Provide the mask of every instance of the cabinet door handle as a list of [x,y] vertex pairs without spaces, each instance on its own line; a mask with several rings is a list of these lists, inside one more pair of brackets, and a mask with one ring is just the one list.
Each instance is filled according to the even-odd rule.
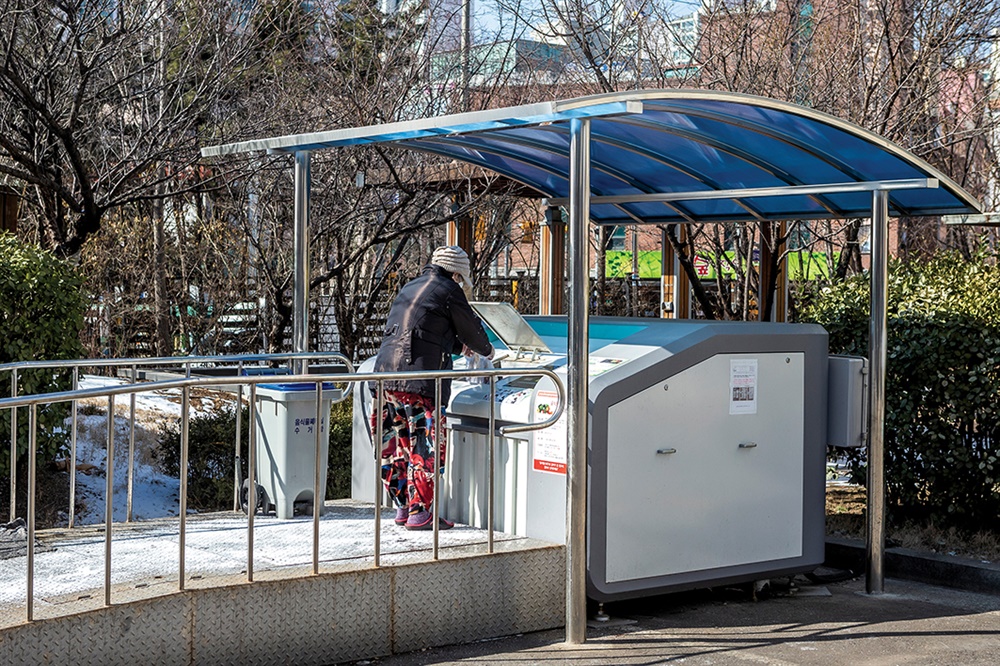
[[665,455],[668,454],[672,454],[676,453],[676,449],[674,448],[663,448],[661,449],[657,449],[656,453]]
[[741,449],[747,449],[754,448],[758,447],[756,442],[743,442],[745,443],[741,443],[737,446]]

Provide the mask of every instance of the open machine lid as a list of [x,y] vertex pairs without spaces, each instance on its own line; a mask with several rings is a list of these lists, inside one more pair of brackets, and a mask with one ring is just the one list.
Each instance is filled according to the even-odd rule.
[[513,350],[520,350],[544,353],[549,353],[550,349],[541,339],[522,316],[515,310],[511,304],[504,302],[471,302],[470,304],[485,323],[507,347]]

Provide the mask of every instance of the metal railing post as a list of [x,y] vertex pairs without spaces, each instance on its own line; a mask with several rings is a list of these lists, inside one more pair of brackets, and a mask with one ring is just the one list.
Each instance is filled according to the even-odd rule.
[[433,413],[433,426],[434,444],[431,456],[433,467],[432,506],[432,526],[433,540],[432,557],[435,561],[439,559],[439,537],[440,471],[441,463],[440,456],[444,450],[443,443],[440,436],[441,432],[440,428],[442,389],[442,379],[438,376],[435,380],[435,401]]
[[179,493],[179,590],[185,590],[186,540],[186,524],[187,502],[188,474],[189,442],[189,421],[190,389],[186,384],[182,390],[181,439]]
[[[236,414],[236,428],[235,451],[234,474],[234,498],[233,511],[237,513],[240,509],[239,503],[241,490],[240,486],[241,472],[241,449],[242,427],[243,384],[243,382],[238,380],[237,387]],[[243,363],[239,362],[237,368],[237,378],[243,377]]]
[[[74,399],[71,403],[71,442],[69,471],[69,503],[68,528],[73,529],[75,520],[76,469],[78,438],[78,401]],[[79,387],[79,368],[74,366],[72,388],[75,392]]]
[[374,549],[374,567],[380,567],[380,549],[381,499],[384,492],[381,471],[381,454],[384,436],[384,426],[383,411],[385,407],[382,379],[378,379],[376,383],[377,390],[376,407],[376,436],[374,444],[375,490],[374,496],[375,516]]
[[[17,457],[17,407],[12,407],[11,412],[10,455],[10,504],[9,518],[12,522],[16,517],[16,481]],[[18,373],[14,368],[11,378],[11,397],[15,399],[18,395],[17,381]]]
[[[129,430],[128,464],[127,469],[127,499],[126,522],[132,522],[133,518],[134,465],[135,429],[136,393],[132,392],[130,395]],[[137,366],[133,364],[131,368],[131,383],[135,386],[137,379]]]
[[256,383],[250,383],[250,412],[248,459],[247,504],[248,526],[247,542],[248,546],[247,565],[247,581],[252,583],[254,572],[254,520],[257,503],[256,465],[257,405],[256,397],[257,387]]
[[870,419],[868,452],[867,545],[866,589],[869,594],[882,594],[884,586],[884,549],[885,543],[884,520],[885,515],[884,440],[885,391],[887,348],[887,296],[888,262],[887,257],[888,191],[876,190],[873,194],[873,210],[871,222],[870,317],[869,361],[870,365]]
[[[293,320],[293,352],[304,352],[308,351],[309,279],[309,237],[308,232],[311,186],[311,152],[306,150],[294,152],[294,212],[293,250],[295,270],[293,288],[293,310],[296,314]],[[296,360],[292,365],[294,374],[305,374],[305,360]]]
[[568,317],[567,399],[568,405],[568,460],[566,506],[566,643],[581,644],[586,640],[587,493],[588,399],[589,252],[588,231],[590,204],[590,120],[575,119],[570,122],[570,202],[569,248],[571,284]]
[[316,386],[316,392],[315,411],[316,415],[315,426],[315,470],[313,504],[313,546],[312,550],[313,566],[313,574],[319,574],[319,542],[321,509],[325,498],[325,488],[321,488],[322,482],[322,442],[321,438],[322,428],[322,381],[317,381]]
[[108,397],[106,478],[105,537],[105,575],[104,585],[105,597],[105,606],[111,606],[111,570],[113,518],[114,490],[114,420],[115,416],[114,409],[115,396],[111,393]]
[[29,411],[29,450],[27,504],[27,621],[31,622],[34,618],[34,559],[35,521],[36,464],[37,450],[36,440],[37,418],[37,406],[32,404]]
[[489,431],[487,445],[487,462],[488,472],[487,489],[488,495],[487,499],[488,509],[487,525],[488,537],[488,553],[494,553],[495,505],[495,433],[496,423],[495,410],[496,392],[495,377],[490,375],[489,380],[490,389]]

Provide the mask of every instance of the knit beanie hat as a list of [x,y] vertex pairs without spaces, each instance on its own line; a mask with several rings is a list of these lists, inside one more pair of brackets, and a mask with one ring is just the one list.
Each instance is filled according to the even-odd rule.
[[462,288],[468,298],[472,299],[473,287],[469,257],[467,253],[459,246],[441,246],[434,250],[430,263],[438,266],[452,273],[457,273],[462,277],[463,283]]

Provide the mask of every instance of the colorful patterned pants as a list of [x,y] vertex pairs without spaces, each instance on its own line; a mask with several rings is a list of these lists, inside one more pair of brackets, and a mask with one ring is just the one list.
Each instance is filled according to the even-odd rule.
[[[396,507],[408,507],[410,515],[426,510],[430,512],[434,494],[434,417],[433,400],[414,394],[396,391],[385,391],[382,415],[383,423],[383,435],[381,457],[381,473],[384,484]],[[438,459],[443,467],[445,448],[445,419],[442,413],[441,422],[441,445],[438,449]],[[372,435],[376,433],[377,421],[372,413]]]

